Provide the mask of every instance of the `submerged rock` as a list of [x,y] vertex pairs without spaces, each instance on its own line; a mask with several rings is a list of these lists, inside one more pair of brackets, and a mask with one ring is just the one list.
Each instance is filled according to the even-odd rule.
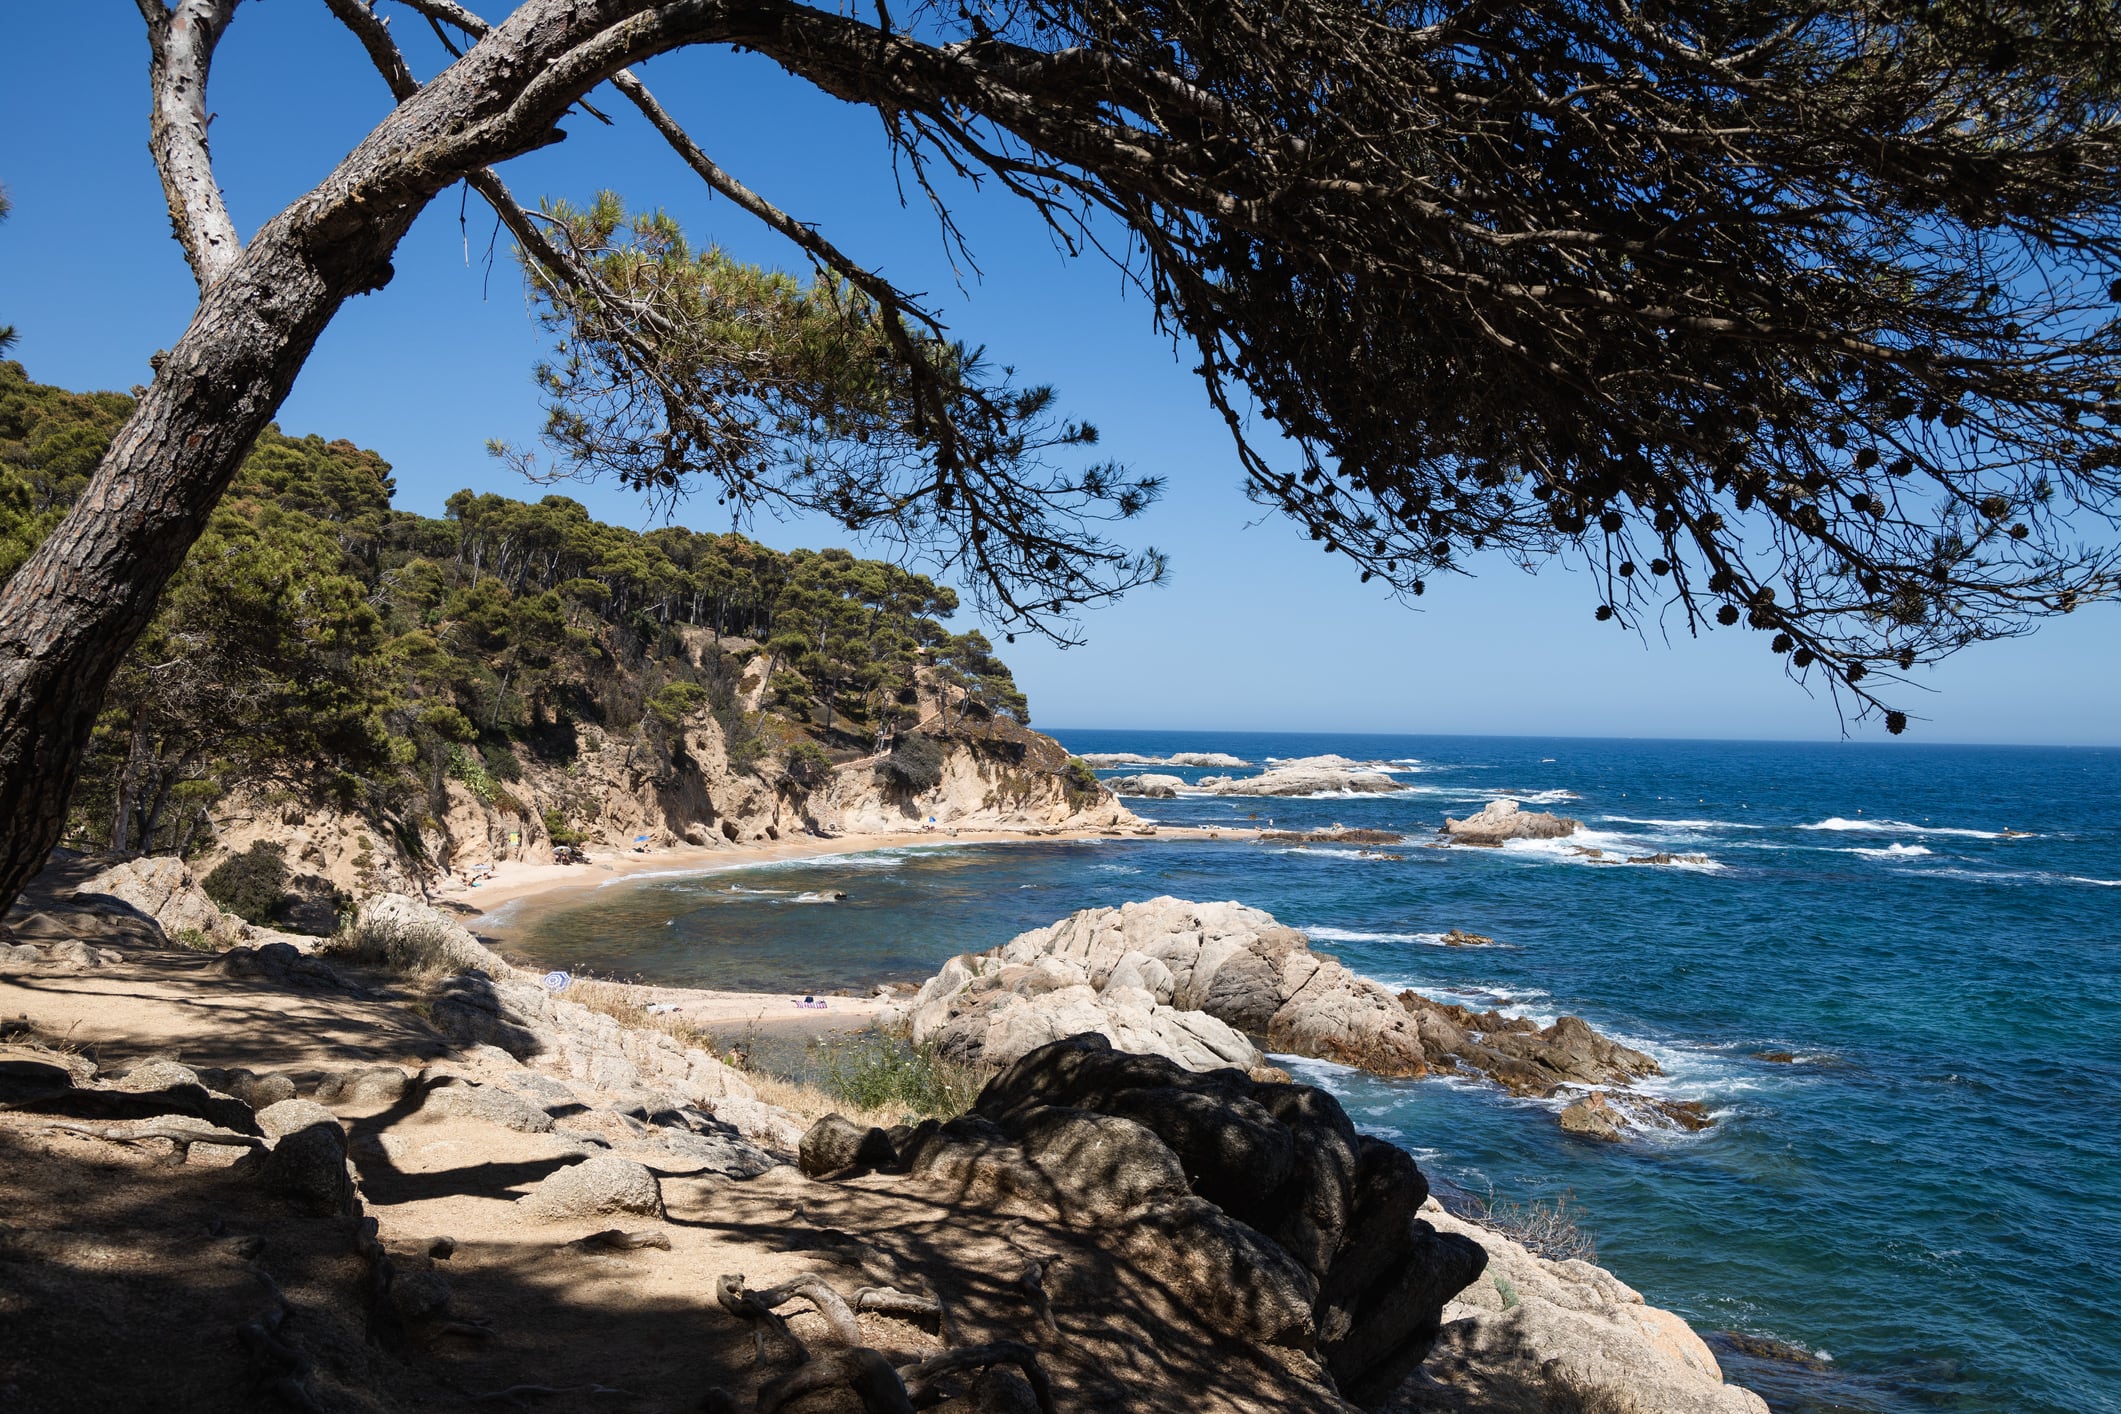
[[1547,839],[1568,837],[1582,827],[1580,821],[1543,812],[1524,811],[1514,799],[1491,800],[1478,814],[1462,819],[1447,817],[1441,830],[1453,843],[1495,846],[1512,839]]

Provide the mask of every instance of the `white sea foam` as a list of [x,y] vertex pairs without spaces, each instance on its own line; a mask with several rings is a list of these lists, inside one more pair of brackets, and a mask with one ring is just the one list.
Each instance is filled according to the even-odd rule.
[[472,926],[497,928],[513,925],[516,915],[527,901],[527,895],[506,901],[471,920]]
[[1376,862],[1386,857],[1379,852],[1326,847],[1306,847],[1281,848],[1273,851],[1278,854],[1299,854],[1308,856]]
[[1703,819],[1668,819],[1606,815],[1600,818],[1605,822],[1613,823],[1645,825],[1659,828],[1685,830],[1718,829],[1760,830],[1767,827],[1755,824]]
[[1997,839],[2005,837],[2003,832],[1953,827],[1939,827],[1886,819],[1866,819],[1852,820],[1836,816],[1817,823],[1800,825],[1800,829],[1822,831],[1904,833],[1939,835],[1983,839]]
[[[1537,859],[1568,864],[1598,867],[1630,867],[1630,859],[1658,853],[1669,853],[1642,841],[1641,837],[1587,829],[1559,839],[1514,839],[1503,842],[1500,852],[1507,857]],[[1636,865],[1631,867],[1661,867],[1713,873],[1728,867],[1710,857],[1701,855],[1696,857],[1677,858],[1654,865]]]
[[1932,851],[1923,845],[1912,845],[1896,842],[1880,848],[1855,847],[1836,851],[1872,858],[1902,858],[1932,855]]
[[1300,929],[1315,941],[1400,943],[1447,946],[1444,940],[1446,935],[1440,932],[1377,932],[1347,929],[1325,926],[1313,926]]
[[2063,876],[2068,882],[2099,887],[2121,887],[2121,879],[2100,879],[2081,876]]

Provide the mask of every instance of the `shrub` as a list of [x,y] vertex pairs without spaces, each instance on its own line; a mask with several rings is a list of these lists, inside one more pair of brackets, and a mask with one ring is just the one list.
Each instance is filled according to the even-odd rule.
[[480,755],[488,774],[496,781],[515,782],[522,778],[522,767],[510,743],[505,740],[487,739],[480,744]]
[[508,966],[464,928],[427,906],[407,898],[385,895],[368,901],[350,927],[337,936],[329,950],[349,960],[380,965],[401,973],[430,976],[448,975],[478,969],[496,977],[507,976]]
[[831,780],[836,768],[828,753],[814,741],[805,738],[798,740],[788,748],[783,770],[788,781],[807,792]]
[[583,833],[571,827],[562,813],[556,809],[547,809],[543,815],[543,824],[550,841],[555,846],[573,846],[582,843],[585,837]]
[[709,697],[708,690],[692,682],[670,682],[659,688],[646,699],[646,707],[663,725],[676,728],[688,716],[708,703]]
[[920,1118],[950,1119],[965,1113],[977,1097],[984,1079],[978,1072],[940,1060],[932,1045],[913,1046],[902,1040],[873,1033],[862,1037],[816,1043],[813,1057],[821,1087],[838,1099],[861,1110],[901,1113]]
[[906,733],[897,738],[890,753],[877,765],[876,770],[888,785],[915,795],[934,789],[941,782],[944,759],[943,750],[933,739],[919,733]]
[[1063,786],[1070,798],[1095,797],[1100,793],[1101,784],[1092,767],[1081,758],[1070,756],[1062,773]]
[[482,805],[493,805],[498,790],[481,757],[459,745],[452,744],[448,753],[448,773],[461,781]]
[[224,910],[254,924],[265,925],[285,898],[288,873],[281,844],[261,841],[242,854],[233,856],[208,873],[201,885],[210,898]]
[[1571,1190],[1551,1199],[1522,1202],[1472,1196],[1463,1204],[1463,1216],[1520,1243],[1536,1255],[1551,1260],[1578,1259],[1595,1264],[1597,1257],[1596,1234],[1581,1225],[1583,1215]]

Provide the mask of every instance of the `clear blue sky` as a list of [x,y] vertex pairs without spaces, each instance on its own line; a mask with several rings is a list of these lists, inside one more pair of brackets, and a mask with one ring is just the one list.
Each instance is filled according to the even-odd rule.
[[[1397,605],[1243,498],[1227,438],[1139,300],[1101,259],[1066,260],[1026,209],[997,192],[964,193],[956,208],[982,269],[954,270],[926,208],[902,205],[877,120],[796,83],[759,57],[705,52],[658,59],[645,79],[726,167],[899,282],[938,299],[957,333],[1060,392],[1067,410],[1100,425],[1106,454],[1168,478],[1168,497],[1130,529],[1171,554],[1172,582],[1089,616],[1087,646],[1062,652],[1022,639],[1008,651],[1043,726],[1804,738],[1839,736],[1836,709],[1784,679],[1762,636],[1741,631],[1645,642],[1594,622],[1595,586],[1558,564],[1531,578],[1499,563],[1431,585],[1419,614]],[[180,334],[195,297],[146,148],[146,46],[137,12],[123,0],[14,7],[0,59],[0,176],[16,207],[0,231],[0,321],[19,327],[18,356],[41,382],[120,389],[148,379],[148,357]],[[494,221],[473,197],[462,228],[454,189],[429,209],[400,250],[391,287],[350,304],[327,333],[279,418],[286,430],[347,437],[378,450],[396,467],[399,505],[433,515],[458,487],[537,495],[482,452],[489,437],[531,442],[540,419],[527,372],[540,351],[504,241],[486,268]],[[318,0],[243,3],[212,75],[216,171],[244,235],[321,177],[387,108],[380,79]],[[2121,744],[2121,612],[2100,604],[2022,640],[1975,648],[1921,678],[1909,740]],[[566,142],[504,171],[522,201],[616,189],[635,205],[667,205],[695,234],[756,262],[792,263],[792,250],[701,187],[615,95],[604,95],[616,127],[574,118]],[[575,489],[601,518],[645,526],[647,509],[617,487]],[[408,11],[385,5],[419,73],[433,73],[441,51]],[[777,547],[838,542],[832,527],[768,522],[746,528]],[[722,530],[711,502],[681,507],[678,520]]]

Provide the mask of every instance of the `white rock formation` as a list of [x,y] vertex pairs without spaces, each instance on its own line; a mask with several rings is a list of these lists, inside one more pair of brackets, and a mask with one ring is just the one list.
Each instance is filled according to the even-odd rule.
[[1444,1308],[1442,1332],[1414,1382],[1399,1393],[1390,1408],[1459,1414],[1540,1414],[1554,1408],[1636,1410],[1658,1414],[1768,1414],[1765,1402],[1754,1392],[1725,1383],[1713,1352],[1679,1315],[1647,1305],[1642,1296],[1610,1273],[1583,1260],[1545,1260],[1504,1235],[1452,1216],[1431,1198],[1419,1215],[1440,1231],[1461,1234],[1479,1243],[1489,1256],[1486,1271]]
[[78,885],[73,896],[82,904],[92,906],[96,895],[114,898],[155,919],[167,935],[193,930],[217,944],[230,945],[247,939],[252,931],[241,919],[225,914],[202,890],[197,877],[185,862],[172,856],[145,856],[113,865]]
[[1567,837],[1582,827],[1580,821],[1543,812],[1523,811],[1516,800],[1498,799],[1489,802],[1479,813],[1463,819],[1447,818],[1441,831],[1457,843],[1494,845],[1510,839],[1546,839]]
[[1369,794],[1402,790],[1402,784],[1375,767],[1336,754],[1280,761],[1257,775],[1246,777],[1211,776],[1200,779],[1196,788],[1215,795],[1276,797]]
[[700,1049],[685,1046],[666,1032],[625,1027],[617,1019],[552,994],[539,982],[511,967],[450,917],[414,899],[386,895],[365,904],[356,925],[356,937],[378,957],[404,967],[429,958],[434,966],[459,973],[441,985],[432,1007],[436,1025],[461,1040],[492,1045],[525,1062],[605,1091],[661,1094],[706,1111],[750,1138],[792,1151],[802,1130],[784,1111],[762,1102],[740,1073]]
[[1082,910],[1047,928],[1033,930],[986,954],[953,958],[911,998],[884,1009],[880,1021],[908,1028],[917,1044],[933,1041],[946,1056],[967,1063],[1001,1067],[1045,1042],[1091,1030],[1105,1036],[1119,1049],[1164,1056],[1192,1069],[1259,1065],[1262,1057],[1247,1035],[1263,1036],[1272,1048],[1364,1067],[1386,1075],[1420,1075],[1426,1071],[1418,1023],[1387,989],[1310,950],[1305,936],[1262,911],[1232,902],[1198,903],[1165,897],[1118,907]]
[[1108,779],[1105,784],[1115,795],[1157,799],[1175,799],[1187,785],[1181,778],[1165,774],[1144,773],[1136,775]]

